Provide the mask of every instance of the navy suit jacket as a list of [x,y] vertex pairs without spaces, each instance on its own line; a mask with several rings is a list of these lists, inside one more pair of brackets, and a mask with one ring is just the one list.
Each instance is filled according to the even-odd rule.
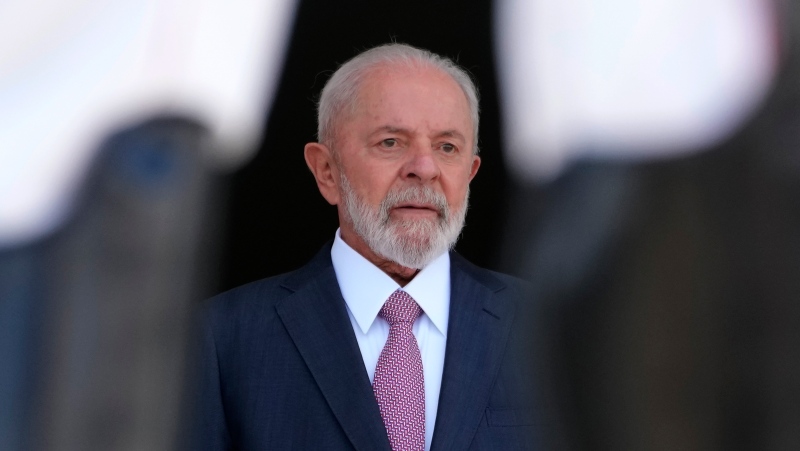
[[[293,272],[251,283],[212,298],[202,329],[201,390],[198,399],[199,426],[195,431],[194,449],[221,450],[390,450],[388,439],[336,278],[328,244],[309,264]],[[474,266],[455,253],[451,254],[451,305],[443,375],[432,450],[519,450],[538,449],[539,424],[529,346],[531,339],[524,286],[519,280]]]

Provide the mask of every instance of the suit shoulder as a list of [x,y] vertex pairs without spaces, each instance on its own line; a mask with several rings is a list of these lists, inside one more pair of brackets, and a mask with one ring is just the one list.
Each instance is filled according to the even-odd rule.
[[293,271],[248,283],[219,294],[206,301],[203,314],[205,320],[217,325],[228,327],[235,323],[239,325],[248,324],[254,321],[261,323],[273,319],[276,314],[276,304],[314,280],[331,267],[330,252],[330,242],[305,265]]
[[491,270],[487,270],[495,277],[501,280],[508,286],[525,291],[528,291],[532,289],[532,283],[528,281],[518,277],[512,275]]
[[527,308],[534,307],[536,296],[534,296],[533,285],[529,282],[514,276],[496,271],[480,268],[481,270],[486,272],[487,276],[499,281],[502,285],[503,289],[496,294],[513,299],[519,305],[521,304]]
[[221,293],[205,301],[204,309],[206,316],[210,319],[214,318],[219,319],[225,318],[230,319],[237,317],[246,317],[254,315],[264,315],[271,316],[274,311],[274,305],[282,299],[293,292],[285,286],[285,281],[289,280],[297,271],[291,272],[262,279],[239,286]]
[[509,289],[521,293],[530,293],[532,290],[532,284],[526,280],[507,274],[480,267],[470,262],[455,252],[451,254],[451,264],[465,272],[475,279],[488,287],[494,291],[499,291]]

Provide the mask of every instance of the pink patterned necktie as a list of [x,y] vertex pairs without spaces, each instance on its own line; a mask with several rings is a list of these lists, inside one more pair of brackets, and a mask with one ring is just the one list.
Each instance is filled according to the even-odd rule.
[[423,451],[425,446],[425,404],[423,371],[420,351],[412,330],[414,322],[421,313],[421,309],[410,295],[398,289],[387,300],[379,313],[390,325],[389,336],[378,360],[373,383],[373,389],[388,436],[393,451]]

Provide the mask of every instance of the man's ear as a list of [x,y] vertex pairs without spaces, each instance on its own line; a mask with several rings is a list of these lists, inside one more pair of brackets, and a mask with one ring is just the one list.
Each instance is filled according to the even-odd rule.
[[340,196],[338,186],[338,173],[331,149],[324,145],[319,143],[312,142],[305,145],[304,152],[305,160],[310,170],[314,176],[321,194],[332,205],[338,205],[340,201]]
[[469,174],[469,181],[470,181],[474,178],[477,173],[481,163],[481,160],[479,156],[475,155],[472,156],[472,161]]

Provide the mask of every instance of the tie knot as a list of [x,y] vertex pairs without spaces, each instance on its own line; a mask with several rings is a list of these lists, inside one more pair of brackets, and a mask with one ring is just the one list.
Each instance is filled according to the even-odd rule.
[[421,309],[412,297],[402,290],[399,289],[392,293],[384,304],[379,313],[379,315],[387,321],[391,326],[397,323],[408,322],[413,323],[422,313]]

